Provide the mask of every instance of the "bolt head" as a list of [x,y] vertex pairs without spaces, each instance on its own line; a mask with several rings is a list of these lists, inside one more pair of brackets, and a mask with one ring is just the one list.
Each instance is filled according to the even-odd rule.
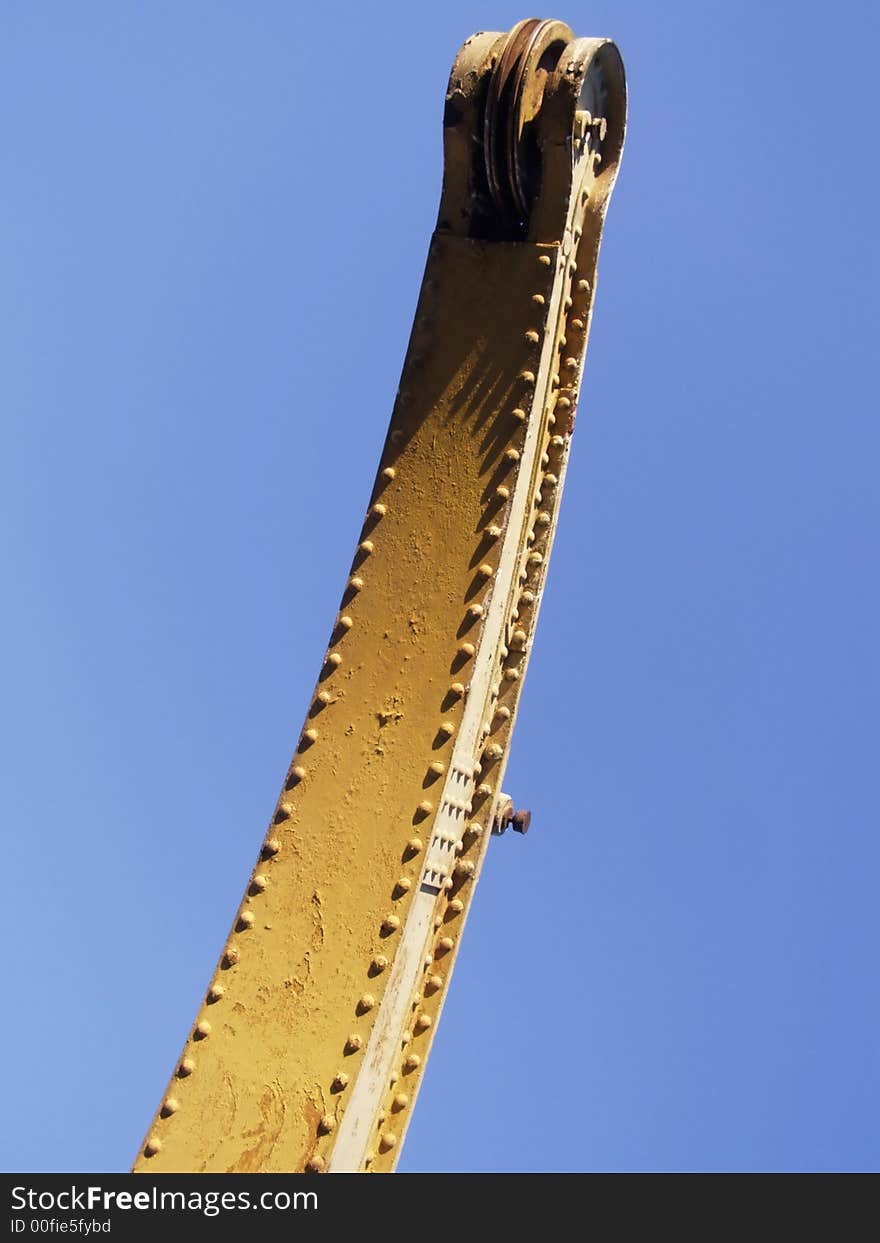
[[514,812],[511,821],[511,827],[517,832],[521,834],[527,833],[531,822],[531,811],[523,809]]

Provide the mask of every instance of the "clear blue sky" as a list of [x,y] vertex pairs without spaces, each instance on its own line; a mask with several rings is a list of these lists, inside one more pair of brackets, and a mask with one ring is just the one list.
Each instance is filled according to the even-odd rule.
[[[535,813],[531,835],[494,840],[402,1163],[402,1170],[824,1170],[877,1168],[878,629],[878,522],[876,57],[880,28],[874,4],[618,1],[540,13],[618,40],[628,67],[631,100],[628,145],[608,221],[586,380],[559,533],[506,784]],[[8,1],[0,9],[2,391],[3,685],[4,1079],[0,1169],[119,1170],[130,1163],[212,969],[293,749],[368,496],[399,374],[440,187],[442,97],[454,52],[474,29],[506,29],[529,11],[509,4],[164,2],[138,5]]]

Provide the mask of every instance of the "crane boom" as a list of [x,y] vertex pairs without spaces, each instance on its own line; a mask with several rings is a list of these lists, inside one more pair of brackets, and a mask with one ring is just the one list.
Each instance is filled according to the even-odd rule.
[[296,752],[233,924],[164,1097],[134,1163],[135,1172],[392,1171],[399,1156],[490,837],[514,816],[502,782],[557,521],[592,310],[600,236],[623,145],[626,105],[623,65],[613,42],[578,38],[562,22],[529,20],[504,33],[481,33],[466,41],[452,67],[444,120],[445,181],[402,377],[363,525]]

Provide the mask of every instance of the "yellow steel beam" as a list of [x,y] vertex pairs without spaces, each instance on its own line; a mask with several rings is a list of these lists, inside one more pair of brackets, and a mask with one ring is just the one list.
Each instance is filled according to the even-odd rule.
[[134,1167],[152,1172],[391,1170],[398,1156],[501,795],[501,780],[555,527],[591,311],[598,243],[623,141],[625,106],[622,66],[612,43],[577,39],[560,23],[522,23],[509,34],[475,35],[458,54],[447,95],[444,190],[397,400],[365,519],[303,732],[267,835],[211,982]]

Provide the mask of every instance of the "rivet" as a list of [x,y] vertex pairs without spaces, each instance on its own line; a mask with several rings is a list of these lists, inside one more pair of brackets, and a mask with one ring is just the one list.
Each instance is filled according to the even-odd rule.
[[348,585],[351,590],[358,592],[363,588],[364,580],[359,576],[351,576],[348,582]]
[[536,526],[545,526],[549,524],[551,520],[550,514],[545,511],[540,511],[537,515],[535,520]]
[[491,579],[494,573],[493,567],[487,563],[483,563],[478,566],[477,573],[482,579]]
[[169,1096],[164,1100],[160,1110],[161,1116],[165,1117],[173,1115],[179,1108],[179,1101],[174,1096]]
[[248,910],[240,912],[237,925],[240,930],[248,929],[252,927],[255,921],[254,914]]
[[509,488],[504,485],[498,485],[495,490],[495,495],[498,499],[505,500],[509,499],[510,493]]
[[527,642],[527,635],[525,630],[521,629],[516,629],[511,636],[512,641],[516,643],[518,647],[522,647]]
[[535,377],[534,373],[528,370],[525,370],[520,373],[519,378],[525,383],[531,385],[535,383]]
[[459,682],[454,682],[449,689],[449,693],[456,698],[460,698],[464,696],[465,692],[465,688],[463,684]]
[[577,282],[577,288],[582,292],[589,292],[590,288],[590,284],[588,280],[582,279]]
[[564,447],[565,441],[563,436],[557,434],[553,436],[550,442],[551,446],[558,449]]
[[404,1060],[403,1065],[404,1072],[410,1073],[418,1069],[421,1063],[421,1059],[419,1055],[411,1052]]
[[409,892],[412,886],[411,880],[407,877],[400,877],[394,885],[393,896],[398,898]]
[[410,1098],[408,1094],[404,1092],[399,1092],[393,1097],[392,1108],[396,1113],[404,1109],[408,1106]]
[[252,878],[251,885],[251,889],[258,893],[265,891],[268,884],[268,878],[262,874],[257,874]]
[[193,1035],[193,1039],[206,1039],[211,1033],[212,1028],[210,1022],[203,1020],[196,1024]]
[[192,1074],[195,1068],[194,1060],[188,1057],[185,1057],[181,1059],[176,1072],[178,1078],[185,1078]]
[[493,787],[488,783],[481,783],[477,788],[476,792],[479,796],[484,798],[490,796],[493,792]]
[[438,953],[448,953],[454,948],[455,942],[453,937],[446,936],[439,939],[438,944]]
[[448,905],[448,909],[455,915],[461,914],[464,908],[464,904],[460,898],[453,898]]
[[423,848],[423,844],[420,838],[416,837],[412,837],[407,843],[406,852],[410,856],[419,854]]
[[360,1050],[363,1045],[363,1039],[358,1033],[350,1034],[345,1043],[344,1050],[346,1054],[352,1054]]
[[458,650],[459,655],[470,659],[475,653],[475,645],[469,642],[464,642],[459,645]]
[[368,555],[372,553],[374,549],[374,542],[368,539],[366,539],[360,542],[359,547],[360,551]]
[[[486,535],[493,540],[498,539],[502,533],[502,528],[496,524],[492,524],[486,528]],[[471,605],[468,611],[474,616],[480,616],[482,613],[482,606],[478,605]],[[472,612],[475,609],[480,609],[480,613]]]
[[535,344],[539,342],[540,338],[539,333],[533,330],[530,330],[525,333],[525,340],[530,343]]
[[336,652],[330,652],[327,658],[327,662],[334,667],[338,667],[342,662],[342,656]]
[[394,479],[396,474],[396,469],[392,466],[388,466],[382,470],[381,474],[383,478],[390,481]]
[[441,976],[434,974],[428,977],[425,982],[424,989],[426,995],[430,995],[440,990],[443,984],[443,980]]
[[556,407],[563,410],[568,410],[571,406],[571,402],[569,398],[565,396],[559,396],[556,401]]
[[418,804],[418,812],[425,816],[430,815],[434,810],[432,802],[429,800],[424,800]]
[[281,844],[279,840],[275,838],[269,838],[265,840],[262,849],[262,853],[265,858],[273,857],[278,854],[281,848]]
[[504,455],[506,460],[512,463],[518,462],[520,459],[520,454],[518,450],[514,448],[510,448],[506,450]]
[[584,324],[582,320],[578,318],[572,318],[570,322],[571,327],[576,330],[579,331],[583,330]]
[[556,420],[555,414],[551,412],[547,416],[547,420],[548,426],[552,427],[555,426]]
[[542,564],[544,559],[542,553],[535,551],[530,553],[527,559],[528,563],[534,565],[538,565]]
[[331,1115],[324,1115],[320,1120],[318,1124],[318,1130],[320,1134],[329,1134],[336,1128],[336,1119]]
[[549,458],[548,453],[544,452],[541,457],[541,466],[546,467],[549,463]]
[[379,1145],[380,1151],[385,1152],[389,1151],[395,1147],[397,1142],[397,1138],[392,1132],[383,1132],[380,1138]]
[[545,299],[543,295],[537,293],[531,296],[531,301],[537,305],[545,305]]
[[555,474],[549,472],[544,475],[543,482],[551,487],[557,486],[558,480]]
[[311,727],[303,731],[303,740],[310,744],[316,742],[319,736],[318,730],[313,727]]
[[372,958],[370,965],[370,973],[374,975],[384,972],[388,965],[388,959],[383,955],[377,955]]
[[432,1024],[432,1017],[424,1012],[416,1017],[414,1026],[417,1031],[426,1031]]
[[332,695],[326,690],[321,690],[316,696],[316,701],[325,706],[332,702]]
[[400,921],[399,917],[393,914],[388,914],[383,920],[381,926],[383,933],[390,934],[396,931],[400,925]]
[[146,1141],[144,1148],[144,1155],[147,1157],[151,1157],[157,1154],[162,1148],[161,1140],[158,1137],[152,1136]]
[[225,992],[223,985],[216,983],[211,986],[207,993],[207,1000],[209,1004],[215,1004],[222,998]]
[[340,1072],[333,1079],[331,1087],[334,1092],[341,1092],[348,1086],[349,1080],[349,1076],[344,1072]]
[[[439,733],[448,738],[453,736],[455,732],[455,726],[452,722],[446,721],[441,723],[438,729]],[[479,616],[481,614],[472,614],[475,616]]]
[[475,863],[471,860],[460,860],[456,863],[455,870],[456,874],[463,877],[472,877],[475,871]]
[[538,262],[544,266],[549,266],[551,263],[551,259],[549,255],[545,254],[541,254],[538,258]]
[[383,517],[387,513],[387,508],[383,503],[379,502],[372,505],[369,512],[371,516],[379,518]]
[[324,1158],[319,1155],[315,1155],[306,1162],[305,1168],[306,1172],[313,1173],[323,1173],[326,1169],[326,1162]]
[[513,667],[505,670],[504,675],[505,680],[511,682],[519,680],[520,676],[520,669]]
[[356,1009],[358,1013],[363,1014],[368,1012],[374,1008],[375,1004],[375,998],[372,994],[366,993],[359,998]]
[[486,747],[483,754],[490,759],[499,759],[503,754],[503,747],[497,743],[493,742]]
[[525,420],[527,416],[525,410],[521,408],[515,408],[512,412],[513,417],[519,422],[521,422]]
[[353,620],[351,616],[347,615],[341,615],[338,623],[341,628],[345,630],[350,630],[353,625]]

